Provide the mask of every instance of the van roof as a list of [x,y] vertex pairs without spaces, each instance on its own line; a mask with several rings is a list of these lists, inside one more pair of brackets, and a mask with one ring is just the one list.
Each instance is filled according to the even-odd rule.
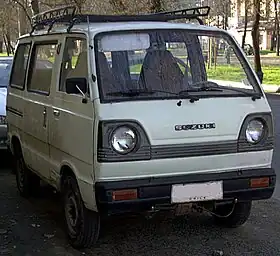
[[[210,7],[206,6],[165,12],[156,13],[152,14],[132,15],[75,15],[76,7],[74,6],[68,6],[66,7],[53,9],[36,15],[32,18],[33,22],[33,26],[32,30],[29,34],[21,36],[20,39],[32,35],[43,35],[49,33],[61,33],[74,32],[95,34],[101,32],[124,30],[162,29],[179,29],[213,31],[221,31],[221,29],[203,25],[202,17],[207,17],[210,11]],[[199,24],[183,23],[185,22],[177,23],[166,22],[179,19],[196,20],[200,23]]]
[[[221,29],[214,27],[207,26],[203,25],[179,23],[154,22],[136,22],[114,22],[114,24],[110,23],[93,23],[85,24],[79,24],[75,25],[71,31],[73,33],[85,33],[96,34],[100,32],[116,31],[123,30],[137,30],[160,29],[184,29],[188,30],[211,31],[221,31]],[[52,28],[51,34],[56,33],[67,33],[67,25]],[[48,34],[47,28],[43,30],[37,30],[32,34],[33,36],[40,35]],[[29,36],[29,34],[21,36],[21,38]]]

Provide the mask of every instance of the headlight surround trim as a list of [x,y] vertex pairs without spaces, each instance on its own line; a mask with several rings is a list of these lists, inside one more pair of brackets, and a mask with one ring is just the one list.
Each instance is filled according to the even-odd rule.
[[[126,119],[121,120],[100,120],[98,123],[97,148],[97,162],[115,162],[132,161],[151,160],[151,144],[145,131],[142,125],[136,120]],[[121,154],[114,150],[111,144],[111,136],[115,130],[123,126],[128,127],[133,130],[136,134],[137,138],[137,143],[133,150],[126,154]]]
[[[274,148],[274,128],[273,117],[271,112],[261,112],[259,113],[253,113],[246,116],[243,120],[240,130],[238,138],[238,148],[237,152],[248,152],[257,151],[270,150]],[[251,143],[247,141],[246,135],[246,131],[249,123],[254,120],[257,120],[262,122],[264,126],[264,129],[263,134],[260,139],[255,143]]]

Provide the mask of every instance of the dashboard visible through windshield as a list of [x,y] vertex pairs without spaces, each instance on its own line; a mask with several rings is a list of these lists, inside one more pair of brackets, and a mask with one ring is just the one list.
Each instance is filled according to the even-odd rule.
[[227,96],[242,96],[247,97],[255,93],[261,93],[256,80],[249,67],[232,41],[229,36],[223,33],[219,33],[184,30],[143,30],[141,31],[123,31],[98,34],[95,39],[97,43],[96,58],[98,82],[101,100],[106,101],[157,99],[177,98],[193,94],[204,97]]

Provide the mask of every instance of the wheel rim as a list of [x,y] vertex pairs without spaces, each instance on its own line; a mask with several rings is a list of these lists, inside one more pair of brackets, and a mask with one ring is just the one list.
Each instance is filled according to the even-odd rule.
[[66,196],[65,205],[65,214],[67,226],[71,236],[75,236],[77,232],[77,228],[79,220],[79,211],[77,199],[74,193],[72,192],[71,192]]
[[23,164],[23,161],[20,159],[18,159],[17,162],[17,175],[18,183],[18,187],[20,191],[23,191],[24,183],[25,176],[25,172]]

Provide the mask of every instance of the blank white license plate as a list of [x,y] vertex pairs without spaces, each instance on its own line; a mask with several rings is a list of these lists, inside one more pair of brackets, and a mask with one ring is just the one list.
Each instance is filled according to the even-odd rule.
[[223,182],[221,181],[217,181],[215,182],[197,183],[182,185],[183,184],[174,185],[172,186],[171,197],[171,202],[174,203],[183,203],[188,202],[203,201],[216,200],[223,199]]

